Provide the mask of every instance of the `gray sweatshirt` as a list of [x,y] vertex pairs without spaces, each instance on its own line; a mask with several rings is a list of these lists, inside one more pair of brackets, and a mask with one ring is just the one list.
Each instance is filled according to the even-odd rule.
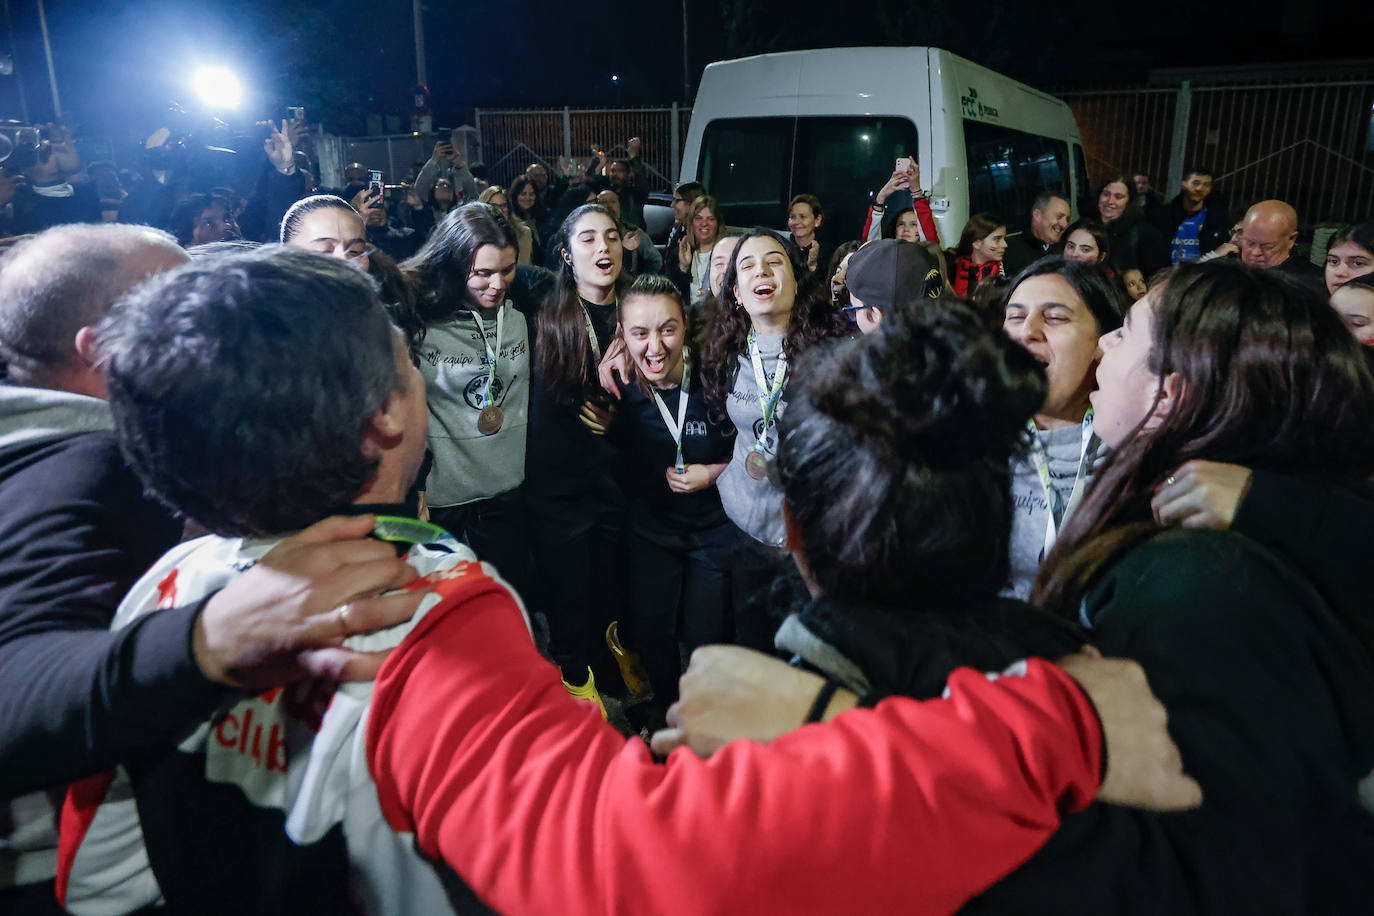
[[[725,512],[732,522],[749,536],[771,547],[782,547],[785,534],[781,511],[783,493],[768,480],[754,480],[747,475],[744,462],[763,431],[763,417],[751,361],[747,351],[739,357],[739,369],[734,386],[727,398],[726,410],[738,433],[731,462],[716,482]],[[768,382],[773,380],[782,349],[783,335],[769,336],[758,335],[757,340],[762,363]],[[770,461],[775,457],[777,445],[776,421],[783,416],[786,405],[785,387],[765,439],[765,453]]]
[[[427,504],[436,507],[449,507],[495,496],[523,484],[530,387],[530,353],[528,328],[523,314],[506,301],[504,325],[491,399],[504,413],[503,425],[494,435],[484,435],[476,428],[487,377],[486,350],[471,312],[463,311],[447,322],[430,326],[420,349],[420,370],[426,381],[429,416],[428,443],[435,460],[426,485]],[[487,341],[496,344],[496,319],[483,318]]]
[[[1028,455],[1011,465],[1013,512],[1010,540],[1010,582],[1002,592],[1003,596],[1027,599],[1044,554],[1049,508],[1042,482],[1033,459]],[[1039,435],[1046,451],[1052,485],[1062,504],[1067,504],[1074,486],[1082,452],[1082,429],[1079,424],[1052,430],[1041,430]],[[1089,446],[1093,453],[1087,464],[1088,469],[1095,467],[1105,452],[1105,445],[1094,436]]]

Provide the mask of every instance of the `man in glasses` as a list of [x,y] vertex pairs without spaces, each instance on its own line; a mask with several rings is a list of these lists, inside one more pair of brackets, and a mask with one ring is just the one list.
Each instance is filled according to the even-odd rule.
[[1245,263],[1256,268],[1282,271],[1297,280],[1324,292],[1324,269],[1293,253],[1297,237],[1298,215],[1289,204],[1276,200],[1267,200],[1256,204],[1248,210],[1242,222],[1242,231],[1239,243],[1242,258]]

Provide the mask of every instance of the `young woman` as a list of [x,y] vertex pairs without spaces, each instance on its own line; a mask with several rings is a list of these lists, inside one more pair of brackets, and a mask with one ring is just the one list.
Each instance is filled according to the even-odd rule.
[[396,321],[402,325],[413,317],[412,290],[396,263],[384,252],[369,243],[363,219],[352,206],[334,195],[317,195],[299,200],[286,211],[280,229],[280,241],[285,244],[342,259],[372,276],[380,285],[382,298]]
[[1007,538],[1014,509],[1008,466],[1024,453],[1026,420],[1041,407],[1048,389],[1038,360],[958,303],[941,303],[938,308],[897,309],[879,333],[849,346],[812,351],[783,422],[777,467],[783,490],[789,549],[806,581],[811,599],[785,620],[776,637],[777,645],[858,694],[939,696],[950,671],[962,664],[996,672],[1028,654],[1060,655],[1081,646],[1084,637],[1073,624],[996,595],[1008,571]]
[[1098,266],[1045,257],[1018,275],[1003,302],[1003,327],[1009,336],[1028,350],[1043,366],[1049,381],[1049,391],[1028,427],[1030,449],[1013,463],[1014,512],[1010,542],[1011,574],[1005,594],[1021,598],[1027,597],[1041,563],[1070,513],[1081,502],[1094,466],[1104,448],[1095,433],[1089,398],[1100,353],[1098,338],[1120,326],[1126,303],[1119,290]]
[[474,203],[458,208],[434,232],[417,254],[401,267],[414,293],[413,304],[398,322],[410,337],[409,344],[426,385],[429,416],[428,445],[434,461],[425,486],[431,521],[482,553],[514,584],[534,600],[523,483],[529,416],[531,365],[529,328],[538,305],[525,276],[517,276],[515,232],[500,212],[488,204]]
[[539,222],[539,198],[538,187],[529,176],[522,174],[511,182],[509,193],[512,215],[530,230],[532,238],[532,258],[535,265],[543,266],[544,262],[546,236]]
[[1129,289],[1133,286],[1140,289],[1143,280],[1169,264],[1168,246],[1157,229],[1144,218],[1137,204],[1131,176],[1119,174],[1107,178],[1099,187],[1096,198],[1098,218],[1106,228],[1110,239],[1110,250],[1108,262]]
[[479,201],[490,204],[500,211],[502,215],[516,232],[518,240],[517,263],[521,265],[531,265],[534,247],[533,231],[521,220],[513,216],[510,198],[505,189],[497,185],[492,185],[483,190],[479,195]]
[[[1152,498],[1185,461],[1216,461],[1339,484],[1365,494],[1374,471],[1374,385],[1363,353],[1321,297],[1272,274],[1221,261],[1177,267],[1132,307],[1125,325],[1104,337],[1094,402],[1097,431],[1112,449],[1084,503],[1069,520],[1035,587],[1035,602],[1091,627],[1093,643],[1107,653],[1124,651],[1140,662],[1168,710],[1169,729],[1206,793],[1206,805],[1190,815],[1158,818],[1103,805],[1070,819],[1032,862],[995,889],[980,911],[1001,912],[1031,898],[1046,912],[1118,910],[1121,900],[1148,901],[1157,912],[1355,913],[1368,908],[1368,873],[1356,865],[1370,849],[1367,808],[1357,787],[1374,765],[1374,725],[1367,702],[1374,691],[1366,576],[1356,547],[1346,559],[1308,549],[1322,521],[1301,502],[1279,503],[1267,510],[1289,532],[1286,542],[1261,544],[1239,532],[1190,529],[1162,531],[1152,513]],[[1362,523],[1349,530],[1367,530],[1371,506],[1351,495]],[[1349,605],[1339,599],[1349,593],[1363,596]]]
[[708,282],[711,253],[722,234],[724,224],[716,200],[709,195],[701,195],[692,203],[688,223],[688,232],[679,243],[675,258],[670,254],[665,265],[666,273],[675,283],[690,306],[696,309],[708,294]]
[[620,629],[621,640],[640,654],[651,683],[660,719],[677,696],[677,684],[686,658],[696,646],[732,640],[729,569],[737,533],[723,510],[715,482],[732,458],[735,428],[707,406],[699,369],[687,344],[687,316],[678,289],[664,276],[648,275],[638,278],[621,299],[619,331],[635,370],[635,381],[622,385],[611,435],[621,443],[625,458],[622,484],[628,498],[629,615]]
[[1333,295],[1340,286],[1354,278],[1374,271],[1374,222],[1368,222],[1358,225],[1348,226],[1336,232],[1328,243],[1325,271],[1325,276],[1328,293]]
[[846,283],[846,276],[849,257],[862,246],[860,241],[855,240],[844,243],[837,247],[831,257],[827,273],[831,305],[837,309],[842,309],[850,303],[849,295]]
[[787,219],[790,238],[802,253],[803,259],[809,273],[814,273],[825,268],[829,264],[830,246],[821,243],[816,234],[822,224],[824,216],[820,200],[816,196],[809,194],[798,194],[790,201]]
[[980,282],[988,276],[1003,275],[1002,258],[1006,250],[1006,226],[988,214],[974,214],[966,223],[957,246],[947,253],[952,263],[953,276],[950,286],[956,296],[967,299],[971,297]]
[[[883,186],[875,193],[861,237],[867,241],[883,238],[897,238],[904,241],[933,243],[938,246],[939,237],[926,192],[920,189],[920,166],[912,158],[910,169],[897,169]],[[886,217],[886,202],[898,190],[910,192],[911,207],[900,209],[894,217]]]
[[570,685],[582,685],[590,680],[612,688],[619,675],[603,640],[609,623],[625,618],[623,577],[605,572],[624,568],[625,497],[616,472],[618,458],[615,446],[601,432],[611,423],[612,400],[598,385],[596,370],[615,333],[619,303],[626,284],[622,274],[623,252],[617,221],[604,207],[587,203],[572,211],[552,240],[551,252],[559,266],[539,313],[535,345],[535,385],[532,403],[532,425],[526,467],[534,549],[541,574],[550,591],[547,605],[553,654]]
[[1110,239],[1105,227],[1095,220],[1081,219],[1065,229],[1063,256],[1066,260],[1082,263],[1101,265],[1110,259]]
[[716,318],[701,327],[699,348],[704,389],[716,410],[725,412],[738,431],[732,460],[717,482],[725,512],[745,536],[734,558],[733,581],[739,640],[748,646],[770,647],[773,622],[745,605],[786,568],[781,550],[785,533],[781,512],[782,494],[768,473],[777,450],[776,422],[786,410],[789,369],[807,348],[826,338],[843,336],[848,331],[842,315],[830,307],[817,279],[808,273],[797,248],[771,230],[757,229],[741,237],[722,282]]
[[1349,279],[1336,289],[1331,296],[1330,303],[1357,341],[1365,345],[1374,344],[1374,273],[1366,273]]

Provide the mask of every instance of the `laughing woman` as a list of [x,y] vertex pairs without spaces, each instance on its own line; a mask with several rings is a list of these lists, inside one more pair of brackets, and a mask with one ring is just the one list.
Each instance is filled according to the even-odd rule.
[[661,713],[675,700],[683,662],[697,646],[731,640],[729,560],[736,541],[736,531],[724,512],[715,482],[730,461],[736,431],[723,417],[712,415],[705,398],[700,372],[687,345],[687,316],[678,290],[666,277],[651,275],[640,277],[623,296],[620,314],[621,331],[637,380],[623,385],[612,434],[622,445],[626,458],[622,479],[629,503],[629,615],[622,633],[626,644],[637,648],[643,660]]
[[720,286],[718,317],[700,331],[703,387],[715,410],[724,411],[738,431],[733,457],[717,483],[726,514],[745,536],[735,555],[732,575],[739,640],[748,646],[770,648],[776,623],[746,609],[746,603],[788,567],[781,549],[785,539],[781,490],[770,480],[769,467],[777,452],[777,419],[785,412],[789,367],[804,350],[824,339],[843,336],[847,330],[845,319],[831,307],[818,278],[809,273],[798,249],[781,236],[767,229],[756,229],[740,238]]
[[553,654],[571,685],[587,683],[589,665],[603,685],[614,684],[615,667],[602,642],[610,621],[622,618],[624,599],[617,571],[623,569],[625,501],[616,473],[616,448],[605,436],[594,433],[583,418],[602,428],[610,424],[610,400],[596,382],[596,367],[615,333],[618,307],[625,283],[622,273],[623,250],[616,220],[600,205],[586,204],[572,211],[553,240],[552,254],[559,267],[538,318],[534,353],[536,383],[532,392],[530,438],[525,461],[536,559],[550,594],[547,602]]

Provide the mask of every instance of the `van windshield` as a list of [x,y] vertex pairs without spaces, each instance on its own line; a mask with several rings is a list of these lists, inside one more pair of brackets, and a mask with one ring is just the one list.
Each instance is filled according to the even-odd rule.
[[833,243],[857,237],[866,216],[870,192],[876,190],[891,176],[896,158],[917,155],[917,130],[912,120],[894,116],[874,117],[769,117],[714,120],[704,130],[698,177],[720,203],[726,221],[735,227],[760,225],[786,229],[787,204],[796,193],[812,193],[820,199],[825,212],[819,236]]

